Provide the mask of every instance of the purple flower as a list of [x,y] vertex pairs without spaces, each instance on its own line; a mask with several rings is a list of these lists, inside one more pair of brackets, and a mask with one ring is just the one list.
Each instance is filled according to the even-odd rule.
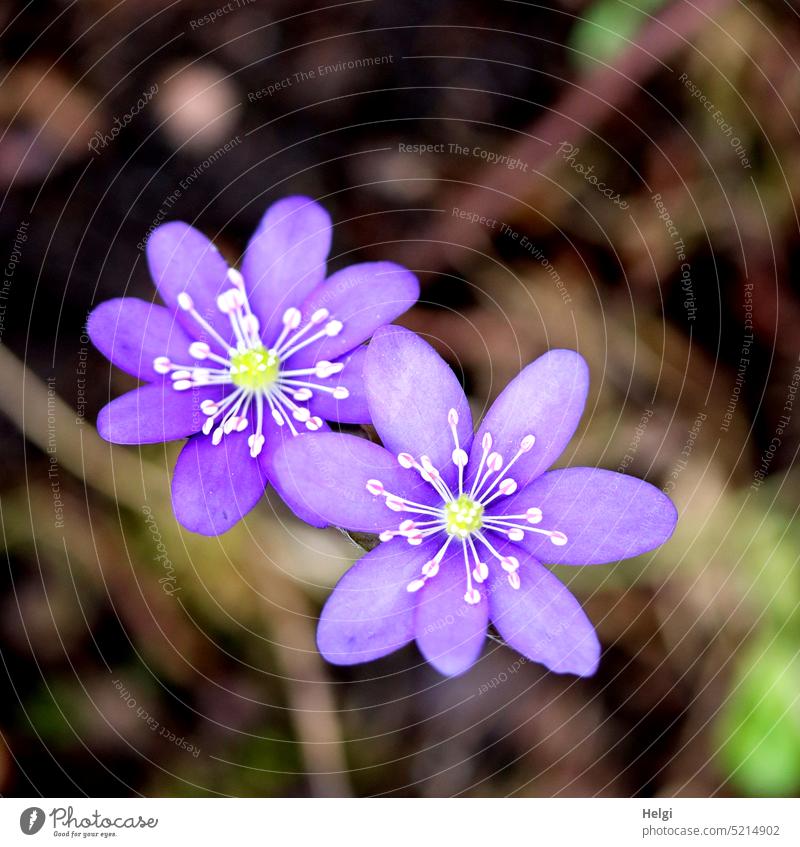
[[88,331],[93,343],[112,363],[148,384],[117,398],[101,410],[97,424],[101,437],[118,444],[146,444],[190,437],[177,460],[172,487],[174,512],[187,529],[210,536],[226,531],[255,506],[270,481],[299,516],[312,523],[317,519],[285,492],[274,476],[273,463],[278,446],[298,433],[327,431],[325,420],[358,423],[370,421],[362,377],[366,341],[377,328],[395,319],[417,301],[418,280],[407,270],[389,262],[355,264],[326,278],[326,260],[331,242],[331,222],[326,210],[306,197],[288,197],[269,207],[248,245],[239,271],[229,267],[215,246],[199,232],[181,221],[168,223],[155,230],[147,243],[147,260],[164,306],[129,297],[101,303],[89,316]]
[[322,612],[317,638],[322,655],[335,664],[352,664],[382,657],[415,639],[424,657],[445,675],[462,673],[478,658],[490,619],[506,642],[528,658],[556,671],[588,676],[597,669],[601,649],[592,625],[571,593],[542,563],[581,565],[607,563],[646,552],[668,540],[678,517],[667,496],[646,482],[606,470],[586,468],[546,471],[567,445],[578,424],[588,391],[588,368],[577,352],[555,349],[528,365],[497,399],[474,437],[468,402],[452,371],[429,345],[407,330],[388,326],[376,333],[369,347],[364,368],[366,395],[375,427],[385,447],[349,435],[330,433],[285,444],[277,454],[274,469],[279,484],[319,520],[357,531],[379,533],[383,543],[360,559],[341,579]]

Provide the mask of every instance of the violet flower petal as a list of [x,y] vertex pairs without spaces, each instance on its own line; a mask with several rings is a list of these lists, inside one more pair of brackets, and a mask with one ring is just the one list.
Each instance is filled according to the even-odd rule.
[[346,399],[337,399],[330,393],[317,390],[308,404],[312,415],[316,415],[326,420],[336,421],[340,423],[363,424],[371,423],[363,377],[363,366],[368,348],[361,346],[351,353],[333,361],[346,365],[341,373],[320,381],[313,379],[308,380],[331,388],[344,387],[350,392]]
[[178,457],[172,482],[172,501],[176,518],[187,529],[197,533],[210,536],[219,535],[227,531],[252,510],[264,493],[267,481],[259,462],[252,458],[247,440],[252,431],[252,427],[247,430],[226,435],[218,445],[213,445],[211,436],[197,435],[189,440]]
[[317,633],[317,641],[320,652],[329,662],[340,665],[347,665],[370,661],[391,653],[409,643],[414,637],[414,606],[417,598],[406,590],[407,584],[413,579],[432,552],[423,546],[414,548],[402,541],[394,541],[380,545],[357,561],[342,578],[334,589],[322,612]]
[[368,403],[374,425],[383,443],[392,453],[409,452],[419,459],[420,455],[427,455],[451,488],[456,484],[458,474],[451,458],[454,446],[453,437],[448,424],[449,410],[455,409],[458,416],[457,430],[461,448],[468,452],[472,443],[472,418],[467,399],[454,373],[432,347],[411,331],[394,325],[377,330],[369,346],[363,370]]
[[332,318],[343,323],[342,331],[331,337],[325,337],[305,348],[293,356],[287,356],[287,364],[293,367],[304,367],[320,360],[332,360],[343,355],[369,339],[378,328],[390,323],[414,305],[419,296],[419,282],[409,270],[391,262],[371,262],[352,265],[335,273],[308,296],[301,309],[305,320],[320,309],[326,309]]
[[331,247],[332,233],[331,219],[324,208],[309,198],[301,196],[291,196],[277,201],[267,209],[247,246],[242,260],[241,269],[253,311],[261,321],[261,335],[268,347],[280,331],[282,316],[289,306],[299,307],[313,289],[325,279],[327,257]]
[[367,489],[367,482],[374,479],[380,481],[386,489],[394,494],[427,504],[434,501],[436,494],[414,471],[401,468],[395,457],[381,446],[351,435],[323,432],[303,435],[286,441],[274,455],[270,475],[281,492],[285,492],[289,503],[299,504],[320,522],[332,524],[355,531],[378,533],[385,529],[397,527],[398,515],[386,506],[384,497],[371,494]]
[[[484,597],[477,603],[472,605],[465,602],[465,566],[461,544],[453,544],[444,555],[437,574],[426,582],[425,586],[417,592],[417,606],[415,616],[415,635],[419,648],[426,660],[442,674],[451,676],[463,673],[475,662],[480,654],[486,636],[489,614],[489,605]],[[433,555],[439,545],[431,545]]]
[[556,530],[566,534],[567,542],[562,546],[553,545],[547,536],[537,533],[527,532],[518,544],[541,561],[556,564],[579,565],[603,564],[640,555],[664,543],[671,536],[677,521],[677,512],[671,500],[657,488],[637,478],[602,469],[576,467],[548,472],[518,492],[491,505],[486,512],[495,515],[523,514],[531,507],[542,509],[542,520],[535,525],[537,529]]
[[176,392],[168,381],[146,385],[115,398],[99,411],[97,421],[98,434],[108,442],[131,445],[157,443],[181,439],[200,431],[206,417],[199,410],[199,405],[204,399],[219,400],[223,394],[223,390],[219,385],[182,392]]
[[164,378],[153,369],[153,362],[156,357],[167,356],[176,361],[189,361],[188,348],[192,340],[184,331],[173,313],[161,306],[131,297],[114,299],[101,303],[90,313],[87,323],[87,332],[95,347],[116,366],[135,377],[149,382],[160,381]]
[[553,350],[540,357],[529,365],[507,386],[494,403],[481,424],[475,439],[467,474],[470,484],[480,463],[483,435],[488,432],[492,435],[492,450],[498,452],[507,463],[517,452],[524,437],[531,434],[536,437],[533,447],[516,461],[511,476],[522,487],[548,469],[563,451],[577,428],[584,407],[589,385],[589,372],[586,363],[578,353],[570,350]]
[[197,230],[183,222],[173,221],[159,226],[151,235],[146,244],[146,252],[151,275],[161,296],[168,308],[176,311],[177,318],[189,335],[200,340],[211,341],[208,332],[187,312],[178,306],[178,297],[184,292],[190,296],[197,312],[228,342],[233,336],[228,317],[220,312],[216,302],[219,294],[232,287],[227,277],[228,265],[214,244]]
[[519,589],[511,588],[503,570],[493,569],[488,582],[490,615],[495,627],[508,645],[528,659],[542,664],[556,673],[571,673],[580,676],[590,676],[597,670],[601,649],[593,626],[572,594],[557,578],[533,558],[527,558],[519,569],[521,584]]

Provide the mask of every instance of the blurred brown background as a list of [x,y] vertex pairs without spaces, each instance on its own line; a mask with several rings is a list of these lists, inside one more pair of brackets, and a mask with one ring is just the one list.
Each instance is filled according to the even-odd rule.
[[[553,3],[360,0],[336,5],[238,0],[4,3],[0,9],[0,167],[3,282],[0,291],[0,501],[5,561],[0,573],[0,732],[0,792],[5,795],[629,795],[796,794],[800,785],[800,642],[796,455],[800,445],[798,251],[800,16],[796,2],[720,0],[563,0]],[[654,554],[613,567],[560,570],[598,628],[605,651],[599,673],[590,681],[551,675],[493,641],[472,671],[454,681],[440,678],[411,647],[380,662],[351,669],[327,667],[313,648],[316,616],[333,583],[359,552],[343,535],[303,527],[272,497],[230,534],[211,540],[180,531],[169,505],[169,476],[179,444],[142,448],[109,447],[92,429],[97,409],[133,383],[94,351],[82,329],[93,304],[123,294],[153,297],[141,245],[159,222],[181,218],[204,230],[234,262],[267,204],[288,193],[308,193],[328,207],[336,223],[331,269],[371,257],[404,261],[423,281],[422,301],[402,322],[427,336],[454,366],[479,413],[523,364],[552,346],[576,347],[592,366],[592,392],[581,430],[561,461],[627,471],[666,489],[682,513],[676,537]]]

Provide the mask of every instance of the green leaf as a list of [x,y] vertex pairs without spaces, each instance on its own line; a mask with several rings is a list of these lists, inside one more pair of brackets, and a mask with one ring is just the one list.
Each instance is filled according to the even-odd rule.
[[666,4],[666,0],[596,0],[586,11],[583,18],[576,23],[568,40],[568,45],[574,51],[572,55],[573,62],[581,67],[592,66],[596,61],[613,62],[623,52],[649,18]]
[[788,637],[788,629],[784,640],[762,641],[746,652],[740,661],[733,682],[733,690],[716,727],[721,758],[724,768],[732,780],[745,794],[755,796],[791,796],[800,785],[800,662],[794,639]]

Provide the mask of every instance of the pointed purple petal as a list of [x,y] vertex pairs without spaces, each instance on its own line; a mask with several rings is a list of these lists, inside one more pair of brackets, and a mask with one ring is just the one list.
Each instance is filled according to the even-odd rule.
[[198,435],[190,439],[178,457],[172,483],[172,501],[176,518],[186,529],[208,536],[220,535],[228,530],[253,509],[265,491],[266,481],[259,461],[251,457],[247,441],[250,431],[225,435],[219,445],[213,446],[211,436]]
[[[294,487],[284,485],[275,471],[275,457],[282,449],[283,445],[288,443],[299,437],[314,437],[310,433],[305,433],[301,436],[294,436],[286,425],[278,426],[270,419],[265,419],[264,428],[266,439],[264,447],[259,457],[262,467],[267,479],[281,498],[298,518],[311,525],[322,528],[328,525],[328,521],[304,504],[303,500],[297,497]],[[317,434],[331,431],[326,423]]]
[[414,638],[414,606],[417,596],[406,591],[408,583],[414,579],[431,553],[424,546],[414,548],[399,540],[381,544],[356,562],[338,583],[322,611],[317,636],[320,653],[332,664],[347,665],[370,661],[391,653],[409,643]]
[[522,487],[548,469],[563,451],[577,428],[584,407],[589,385],[588,367],[580,355],[571,350],[554,350],[545,354],[526,367],[505,389],[494,403],[481,424],[475,439],[467,471],[474,475],[480,462],[482,438],[486,432],[490,432],[493,440],[492,450],[498,452],[507,463],[517,452],[524,437],[531,434],[536,438],[533,448],[518,459],[510,475]]
[[327,258],[332,240],[331,219],[324,208],[309,198],[300,196],[291,196],[278,201],[268,208],[247,246],[241,267],[253,311],[260,318],[262,336],[268,346],[280,332],[283,313],[290,306],[299,307],[314,288],[325,279]]
[[[485,638],[488,624],[489,606],[485,592],[479,584],[475,586],[482,595],[479,603],[469,605],[464,598],[467,586],[465,561],[461,544],[453,541],[441,562],[439,572],[419,591],[415,619],[415,635],[419,648],[426,660],[442,674],[450,676],[462,673],[474,664],[480,654]],[[433,554],[438,549],[433,545]]]
[[390,262],[373,262],[352,265],[332,275],[325,283],[314,290],[304,303],[302,309],[304,321],[320,309],[327,309],[331,320],[339,320],[344,326],[336,336],[323,338],[287,359],[287,365],[294,367],[304,367],[321,360],[332,360],[343,355],[369,339],[378,328],[390,323],[414,305],[419,296],[419,284],[415,276],[405,268]]
[[178,297],[183,291],[190,295],[199,314],[227,341],[233,336],[228,317],[218,310],[216,300],[221,292],[231,287],[227,277],[228,265],[215,246],[202,233],[185,223],[176,221],[160,225],[147,240],[146,250],[150,272],[160,295],[169,309],[175,311],[178,320],[191,337],[211,341],[207,333],[189,314],[178,307]]
[[654,486],[636,478],[606,470],[587,468],[571,468],[547,473],[517,493],[499,501],[487,510],[493,514],[523,514],[532,506],[542,510],[543,518],[535,527],[563,532],[568,540],[564,546],[555,546],[543,535],[527,532],[519,545],[542,561],[555,564],[581,565],[602,564],[636,556],[658,547],[671,536],[677,521],[677,511],[669,498]]
[[388,491],[424,503],[431,503],[434,497],[433,488],[422,481],[416,472],[401,468],[394,456],[380,446],[355,436],[337,433],[303,434],[287,441],[275,452],[270,476],[281,492],[285,492],[289,505],[298,504],[313,515],[321,525],[328,523],[355,531],[376,532],[396,527],[407,515],[391,511],[385,504],[384,498],[370,494],[366,488],[367,480],[379,479]]
[[161,381],[162,377],[152,369],[153,360],[159,356],[166,356],[176,362],[190,363],[188,348],[192,340],[177,323],[175,315],[164,307],[131,297],[110,300],[100,304],[90,313],[87,323],[87,332],[95,347],[116,366],[137,378],[148,381]]
[[401,327],[391,326],[378,330],[369,346],[363,371],[368,401],[373,423],[385,446],[393,453],[408,452],[417,457],[427,455],[451,487],[457,478],[457,470],[451,460],[454,443],[448,420],[449,409],[455,409],[458,414],[458,434],[461,447],[468,452],[472,443],[472,419],[467,399],[454,373],[433,348],[414,333]]
[[359,347],[352,353],[334,361],[343,363],[345,367],[341,373],[320,381],[312,377],[308,381],[330,388],[343,387],[349,391],[349,397],[339,401],[328,392],[316,390],[308,405],[313,415],[319,416],[326,420],[337,421],[341,423],[370,423],[371,419],[367,402],[363,376],[363,366],[367,351],[367,347]]
[[140,387],[113,400],[99,411],[97,421],[98,434],[109,442],[128,445],[166,442],[183,438],[198,432],[207,418],[200,410],[200,403],[206,399],[218,400],[224,391],[218,386],[200,388],[182,392],[175,391],[170,381]]
[[593,626],[572,594],[560,581],[533,558],[524,559],[519,570],[521,587],[515,590],[509,584],[505,572],[498,567],[492,567],[489,582],[491,620],[509,646],[530,660],[540,663],[556,673],[570,673],[582,676],[590,676],[597,670],[600,654],[600,645]]

